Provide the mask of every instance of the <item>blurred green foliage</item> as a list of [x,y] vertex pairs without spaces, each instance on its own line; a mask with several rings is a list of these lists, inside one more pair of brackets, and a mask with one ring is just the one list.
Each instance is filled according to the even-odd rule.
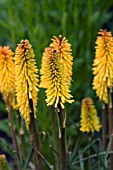
[[[61,34],[67,38],[72,45],[73,61],[73,78],[71,90],[75,101],[72,105],[66,104],[67,115],[74,121],[79,128],[80,109],[81,99],[85,97],[92,97],[95,101],[98,107],[99,104],[98,99],[99,98],[95,98],[95,93],[92,89],[92,63],[94,56],[95,49],[94,49],[96,37],[98,32],[100,28],[106,28],[113,33],[113,27],[112,23],[113,15],[113,1],[91,0],[0,0],[0,46],[9,45],[14,52],[17,45],[21,39],[28,39],[32,45],[36,56],[37,64],[38,69],[40,70],[41,64],[41,58],[45,47],[47,47],[51,41],[52,36]],[[46,139],[41,146],[42,152],[46,159],[53,164],[54,160],[52,159],[52,155],[54,155],[48,145],[53,145],[53,142],[51,129],[50,108],[46,106],[45,99],[45,93],[44,89],[40,89],[38,97],[38,102],[37,109],[38,107],[37,118],[37,128],[41,131],[46,131]],[[80,156],[85,156],[84,151],[85,147],[87,146],[87,142],[78,130],[67,120],[67,131],[68,145],[69,149],[72,154],[70,157],[69,164],[70,170],[78,169],[84,170],[86,165],[73,163],[78,160]],[[0,130],[3,125],[5,126],[5,120],[0,121]],[[0,103],[0,111],[4,108]],[[7,132],[7,127],[2,129]],[[45,165],[45,170],[48,169]],[[101,146],[99,149],[102,150]]]

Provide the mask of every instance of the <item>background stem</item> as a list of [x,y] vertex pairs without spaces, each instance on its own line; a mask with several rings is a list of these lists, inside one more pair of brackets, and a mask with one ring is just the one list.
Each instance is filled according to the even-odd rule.
[[18,170],[22,170],[21,165],[21,161],[19,148],[18,143],[16,136],[15,129],[13,125],[13,117],[11,112],[12,108],[10,104],[7,104],[8,111],[9,125],[11,129],[12,139],[13,140],[14,148],[18,157],[19,161],[18,162]]

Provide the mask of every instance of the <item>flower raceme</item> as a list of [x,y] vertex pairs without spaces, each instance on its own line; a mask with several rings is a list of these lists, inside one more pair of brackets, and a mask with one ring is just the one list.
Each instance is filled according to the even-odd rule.
[[14,53],[12,51],[9,46],[3,46],[5,47],[0,46],[0,92],[3,94],[5,102],[9,102],[7,101],[11,102],[15,91],[15,80],[14,73],[15,68],[13,60],[13,57],[12,57]]
[[72,52],[71,45],[66,38],[65,36],[63,39],[61,35],[58,36],[60,37],[53,36],[52,41],[52,43],[50,45],[51,48],[58,51],[59,53],[59,55],[64,66],[65,74],[69,82],[70,85],[72,73],[72,66],[73,64],[72,59],[73,61]]
[[96,44],[98,46],[94,47],[96,48],[95,57],[93,64],[93,72],[94,76],[93,83],[93,89],[96,90],[96,93],[99,98],[106,103],[108,103],[108,88],[111,89],[113,85],[113,38],[111,34],[111,33],[101,29],[98,34],[100,35],[97,37]]
[[63,65],[61,60],[59,51],[52,49],[54,48],[47,47],[49,48],[46,48],[42,58],[42,63],[41,74],[42,74],[41,78],[41,82],[42,86],[44,84],[47,90],[46,89],[46,93],[47,99],[46,98],[47,105],[55,105],[56,108],[59,102],[61,106],[63,109],[64,107],[64,103],[67,102],[71,103],[74,101],[69,99],[73,96],[69,94],[70,92],[69,87],[69,83],[65,73],[64,65]]
[[25,120],[27,128],[27,129],[29,128],[30,120],[30,106],[29,99],[32,99],[34,112],[35,114],[37,102],[38,84],[38,70],[36,66],[36,62],[34,58],[34,53],[32,47],[29,42],[28,40],[21,40],[20,44],[18,44],[18,45],[15,52],[15,67],[16,85],[16,90],[17,102],[19,109],[20,112],[22,116]]
[[98,132],[100,130],[101,126],[99,122],[99,119],[97,115],[97,112],[93,103],[93,100],[90,98],[86,98],[82,100],[81,115],[81,126],[80,130],[83,132],[88,132],[92,131],[92,132],[96,131]]

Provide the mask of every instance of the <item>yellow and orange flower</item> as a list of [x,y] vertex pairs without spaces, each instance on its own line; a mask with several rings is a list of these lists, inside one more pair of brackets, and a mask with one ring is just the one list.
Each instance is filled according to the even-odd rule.
[[73,61],[72,52],[71,45],[66,38],[65,36],[63,39],[61,35],[58,36],[60,37],[53,36],[52,41],[53,41],[50,45],[51,48],[58,51],[59,53],[59,55],[64,66],[65,72],[65,76],[66,74],[68,81],[69,79],[69,83],[70,83],[72,74],[72,66],[73,64],[72,59]]
[[72,95],[68,94],[70,93],[69,87],[70,89],[70,85],[69,82],[65,73],[64,65],[62,63],[60,55],[59,50],[58,51],[53,48],[47,47],[49,48],[46,48],[42,58],[43,63],[42,61],[41,75],[42,73],[41,80],[41,85],[46,87],[46,92],[47,100],[46,98],[47,105],[54,105],[56,108],[59,102],[62,108],[64,108],[64,103],[67,102],[71,103],[74,101],[69,99],[72,98]]
[[81,115],[81,119],[80,124],[81,122],[81,126],[80,130],[83,132],[90,132],[90,131],[92,132],[97,131],[97,132],[99,131],[101,127],[98,116],[97,117],[97,112],[93,103],[93,100],[90,98],[86,98],[82,100]]
[[38,70],[36,66],[36,62],[34,58],[34,53],[31,45],[28,40],[21,40],[20,44],[18,44],[18,45],[15,52],[15,67],[16,85],[16,90],[17,102],[20,112],[22,116],[25,120],[27,128],[27,129],[29,128],[30,120],[30,105],[29,100],[32,99],[33,103],[34,114],[36,111],[37,99],[37,94],[39,90],[38,89]]
[[101,29],[98,34],[100,35],[97,37],[96,44],[98,46],[94,47],[96,48],[95,57],[93,65],[93,72],[94,76],[93,83],[93,89],[96,90],[96,93],[99,98],[106,103],[108,103],[108,88],[111,89],[113,85],[113,38],[111,34],[111,33]]
[[9,46],[3,46],[5,47],[0,46],[0,92],[3,94],[5,102],[8,102],[9,99],[11,103],[11,101],[15,91],[15,75],[14,77],[15,71],[15,66],[13,61],[13,57],[12,57],[14,53],[12,51]]

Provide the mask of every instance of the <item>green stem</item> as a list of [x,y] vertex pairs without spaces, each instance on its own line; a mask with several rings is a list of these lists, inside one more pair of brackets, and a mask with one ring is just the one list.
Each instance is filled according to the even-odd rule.
[[61,135],[60,138],[60,156],[61,170],[67,170],[67,161],[66,146],[66,135],[65,131],[66,133],[65,128],[63,125],[63,117],[65,117],[61,114],[65,111],[61,108],[60,103],[58,107],[58,113],[57,111],[59,123]]
[[26,160],[27,152],[26,153],[26,148],[25,135],[24,130],[21,128],[19,131],[20,136],[21,140],[22,147],[22,151],[24,159],[25,160]]
[[21,127],[21,116],[19,110],[15,111],[17,112],[17,116],[18,124],[18,129],[22,128]]
[[[90,158],[91,152],[91,146],[88,151],[89,158],[88,161],[88,166],[89,170],[91,169],[91,156]],[[88,133],[90,134],[88,134],[89,140],[90,143],[92,140],[92,134]]]
[[104,103],[102,106],[102,136],[103,146],[103,150],[106,151],[106,145],[107,147],[106,139],[107,125],[106,113],[106,109]]
[[[109,137],[112,138],[110,149],[110,151],[113,151],[113,117],[112,108],[113,110],[112,104],[111,95],[109,92],[110,98],[110,99],[108,107],[109,123]],[[110,170],[113,170],[113,154],[110,154]]]
[[[52,131],[53,137],[54,149],[57,153],[58,152],[57,141],[56,131],[55,118],[54,106],[52,106],[51,109],[51,117]],[[55,153],[56,165],[56,170],[59,170],[59,160],[57,155]]]
[[27,154],[26,148],[25,135],[24,131],[22,127],[21,118],[21,114],[20,116],[19,110],[17,110],[17,114],[18,124],[19,133],[21,141],[22,151],[23,157],[25,162]]

